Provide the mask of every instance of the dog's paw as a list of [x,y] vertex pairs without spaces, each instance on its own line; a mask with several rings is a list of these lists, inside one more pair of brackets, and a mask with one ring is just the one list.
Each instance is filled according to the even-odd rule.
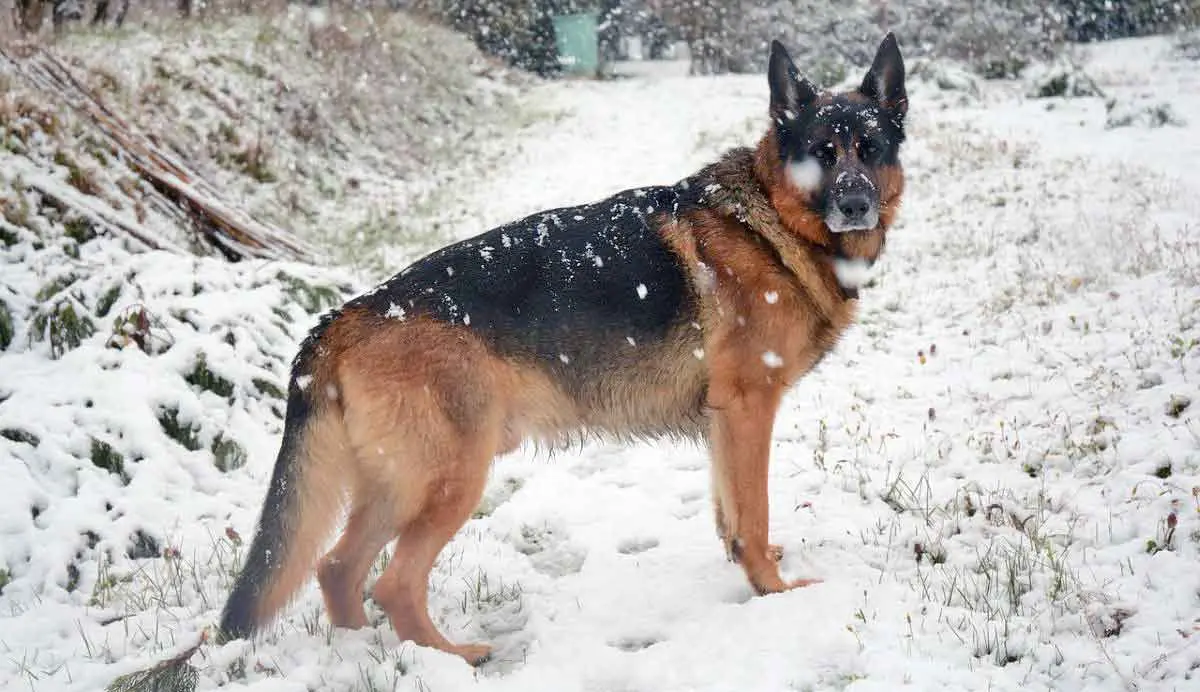
[[458,655],[464,659],[467,663],[473,666],[480,666],[489,661],[492,655],[492,650],[490,646],[479,644],[474,644],[470,645],[461,645],[452,647],[450,652]]

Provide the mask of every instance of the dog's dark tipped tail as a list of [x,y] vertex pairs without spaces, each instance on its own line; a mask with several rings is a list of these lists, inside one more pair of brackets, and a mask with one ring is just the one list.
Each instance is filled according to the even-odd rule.
[[336,384],[313,372],[314,340],[303,345],[294,365],[288,395],[283,437],[255,534],[245,558],[244,564],[224,608],[217,640],[221,642],[250,637],[273,619],[310,575],[323,542],[332,528],[341,503],[341,486],[338,480],[339,453],[345,449]]

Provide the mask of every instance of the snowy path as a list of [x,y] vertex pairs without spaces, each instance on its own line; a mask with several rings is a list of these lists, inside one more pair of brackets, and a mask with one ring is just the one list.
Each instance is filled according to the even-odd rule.
[[[760,125],[764,91],[762,79],[742,77],[716,81],[675,77],[652,79],[626,79],[605,83],[581,82],[545,84],[528,96],[531,109],[550,113],[548,120],[532,127],[506,155],[490,157],[474,179],[458,187],[456,197],[440,204],[441,221],[453,237],[470,236],[494,226],[543,209],[591,202],[625,188],[653,184],[670,184],[698,169],[726,147],[752,142]],[[396,267],[414,258],[404,247],[396,248]]]
[[[791,392],[775,433],[771,490],[773,539],[785,546],[784,575],[822,577],[823,585],[754,599],[739,568],[726,562],[712,525],[705,454],[689,445],[593,446],[547,458],[518,454],[497,462],[483,508],[447,550],[434,573],[431,607],[449,638],[496,643],[498,659],[476,672],[446,654],[401,645],[372,603],[373,629],[329,633],[314,584],[265,641],[211,649],[200,660],[203,689],[288,690],[577,691],[997,689],[1185,690],[1200,677],[1200,467],[1198,404],[1169,414],[1173,394],[1196,398],[1200,369],[1200,247],[1189,221],[1200,211],[1196,187],[1177,166],[1127,146],[1120,169],[1107,153],[1135,136],[1151,152],[1192,146],[1200,127],[1106,130],[1096,105],[1062,104],[1053,111],[988,91],[983,102],[914,85],[909,194],[877,285],[865,293],[860,323],[820,368]],[[537,126],[517,151],[455,199],[454,233],[461,236],[545,207],[588,201],[632,185],[674,182],[731,145],[752,142],[765,117],[766,80],[739,77],[546,86],[538,98],[569,111],[556,121]],[[218,489],[246,509],[259,501],[271,456],[257,447],[240,485]],[[84,657],[69,607],[55,606],[39,642]],[[111,666],[80,664],[72,675],[80,690],[156,657],[149,648]],[[215,619],[221,596],[207,581],[209,605],[193,604],[193,619],[171,624],[181,642]],[[1154,84],[1156,98],[1175,99],[1180,70]],[[250,532],[256,508],[238,510],[231,522],[244,536]],[[29,686],[40,691],[67,681],[61,671]],[[1158,73],[1143,57],[1143,79]]]

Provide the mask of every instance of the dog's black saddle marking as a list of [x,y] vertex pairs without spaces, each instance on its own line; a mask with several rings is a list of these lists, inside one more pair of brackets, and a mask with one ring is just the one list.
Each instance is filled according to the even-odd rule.
[[409,266],[373,291],[353,300],[348,307],[361,306],[375,314],[403,320],[423,316],[466,327],[480,334],[503,355],[536,359],[562,372],[612,362],[613,349],[625,350],[663,338],[672,326],[691,316],[688,282],[677,257],[664,243],[658,230],[664,213],[668,219],[698,204],[694,188],[685,181],[677,185],[629,189],[600,202],[540,212],[438,250]]

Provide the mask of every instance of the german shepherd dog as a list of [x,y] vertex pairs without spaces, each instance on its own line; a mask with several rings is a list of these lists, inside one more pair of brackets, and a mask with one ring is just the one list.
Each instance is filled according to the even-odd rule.
[[[894,35],[888,34],[858,89],[826,94],[800,75],[782,44],[773,41],[769,63],[770,125],[756,148],[737,148],[678,184],[627,190],[597,203],[537,213],[434,252],[320,320],[303,343],[292,367],[283,438],[253,542],[223,613],[219,637],[226,641],[250,636],[283,609],[314,568],[332,625],[350,628],[365,626],[364,583],[378,551],[395,538],[394,556],[372,590],[400,638],[456,654],[475,664],[488,657],[488,646],[453,644],[437,630],[427,611],[427,578],[437,557],[479,503],[492,460],[528,440],[557,446],[591,434],[620,440],[680,435],[705,441],[711,454],[715,520],[728,557],[741,565],[754,591],[762,595],[811,584],[815,580],[783,581],[778,567],[781,549],[768,543],[768,466],[773,422],[786,389],[814,367],[853,321],[859,295],[897,213],[905,179],[898,159],[907,108],[903,61]],[[319,556],[343,509],[350,510],[344,532],[331,551]]]

